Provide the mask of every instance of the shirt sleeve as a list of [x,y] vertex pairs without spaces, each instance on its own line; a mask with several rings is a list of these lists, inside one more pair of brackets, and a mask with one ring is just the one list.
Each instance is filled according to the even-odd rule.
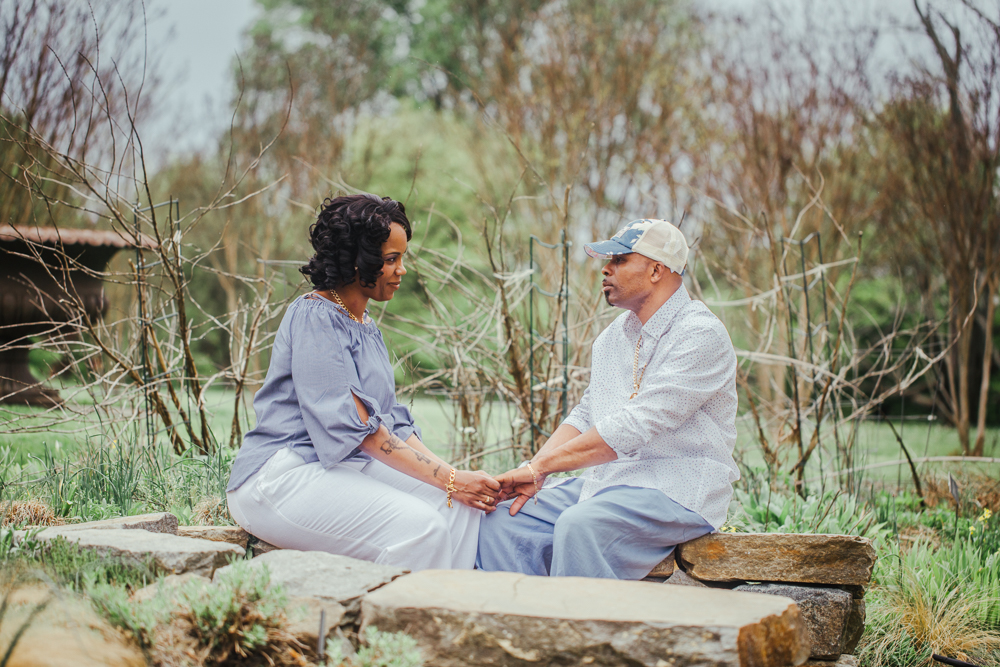
[[397,402],[393,405],[392,414],[394,423],[393,434],[405,442],[411,435],[416,434],[418,439],[422,440],[422,433],[419,427],[415,423],[411,412],[406,406]]
[[563,423],[572,426],[582,433],[588,431],[593,425],[590,407],[590,387],[589,383],[581,399],[579,404],[572,410]]
[[627,403],[623,409],[600,420],[595,426],[603,440],[620,456],[634,457],[645,443],[652,441],[655,436],[680,427],[707,402],[735,382],[736,356],[728,336],[713,329],[702,329],[680,341],[661,367],[648,368],[638,395]]
[[[382,410],[377,401],[368,396],[361,390],[357,371],[349,350],[350,332],[334,324],[329,314],[315,309],[301,309],[295,318],[290,337],[292,379],[305,427],[321,464],[325,467],[332,466],[348,457],[368,435],[377,431],[383,421]],[[352,396],[352,391],[368,409],[369,417],[367,423],[361,420]]]

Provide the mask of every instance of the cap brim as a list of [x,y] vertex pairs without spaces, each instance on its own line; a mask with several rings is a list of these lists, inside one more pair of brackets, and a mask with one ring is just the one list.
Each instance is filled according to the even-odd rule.
[[614,255],[629,254],[635,251],[614,239],[586,244],[584,246],[586,253],[593,258],[607,259]]

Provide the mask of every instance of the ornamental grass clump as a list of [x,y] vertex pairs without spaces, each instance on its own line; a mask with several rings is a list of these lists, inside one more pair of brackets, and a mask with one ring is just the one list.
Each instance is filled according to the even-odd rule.
[[997,664],[1000,660],[1000,552],[989,553],[973,540],[963,539],[950,546],[936,549],[926,544],[920,544],[899,555],[884,555],[878,562],[874,585],[868,596],[867,629],[857,652],[862,664],[878,667],[908,667],[931,664],[931,654],[936,653],[982,664]]
[[65,522],[61,518],[57,517],[53,509],[44,501],[37,499],[28,499],[26,500],[12,500],[0,502],[0,527],[8,527],[19,528],[25,526],[46,526],[59,525]]

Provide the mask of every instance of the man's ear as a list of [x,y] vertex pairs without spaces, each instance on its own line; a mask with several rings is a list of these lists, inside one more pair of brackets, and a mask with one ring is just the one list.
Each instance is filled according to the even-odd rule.
[[650,279],[653,284],[658,283],[666,274],[666,270],[665,266],[658,262],[654,261],[651,265]]

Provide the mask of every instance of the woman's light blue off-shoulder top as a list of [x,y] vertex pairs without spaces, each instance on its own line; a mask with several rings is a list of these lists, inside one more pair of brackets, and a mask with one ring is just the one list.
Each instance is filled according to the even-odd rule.
[[[421,435],[409,410],[396,402],[393,370],[381,332],[369,318],[364,325],[354,321],[331,302],[314,294],[297,298],[288,308],[277,331],[266,377],[253,402],[257,420],[255,427],[246,434],[233,465],[227,491],[235,491],[281,448],[290,447],[308,462],[319,462],[326,468],[350,458],[369,458],[357,450],[364,438],[382,426],[404,441],[414,433]],[[352,392],[365,404],[370,416],[367,423],[361,421],[352,397]]]

